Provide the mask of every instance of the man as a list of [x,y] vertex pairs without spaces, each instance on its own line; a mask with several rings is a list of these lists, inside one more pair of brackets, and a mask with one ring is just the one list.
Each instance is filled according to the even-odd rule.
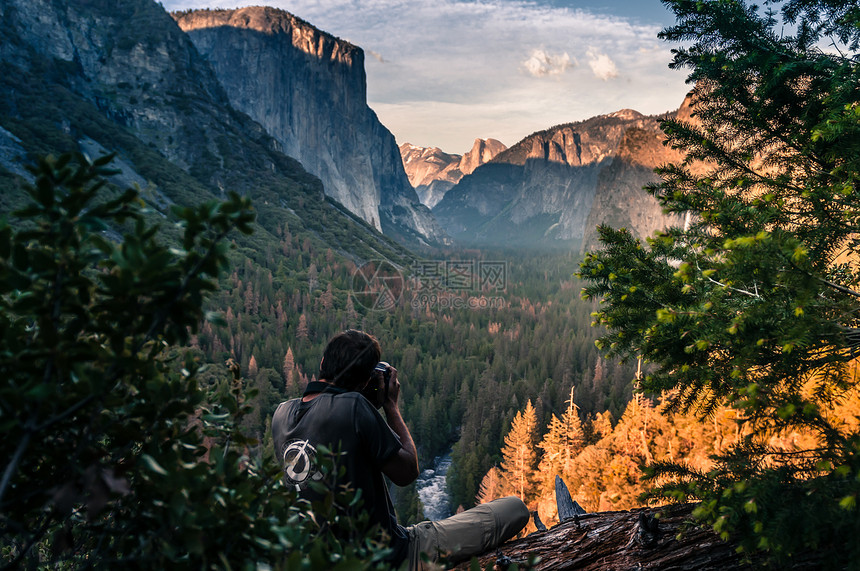
[[[408,559],[410,569],[422,569],[421,553],[425,553],[431,562],[446,555],[451,560],[463,560],[492,548],[516,535],[528,523],[529,511],[517,497],[502,498],[479,506],[438,522],[427,521],[405,528],[398,524],[383,474],[398,486],[407,486],[419,476],[416,446],[400,413],[398,404],[400,385],[395,368],[382,366],[388,371],[373,374],[381,356],[381,349],[375,338],[361,331],[349,330],[332,337],[325,349],[320,366],[320,382],[310,382],[302,398],[281,403],[274,414],[272,428],[276,456],[283,462],[285,482],[306,494],[309,482],[321,478],[315,463],[316,446],[324,445],[343,454],[337,462],[345,468],[345,482],[361,492],[372,524],[379,524],[391,536],[392,564],[398,566]],[[362,393],[362,389],[382,406],[385,419]]]

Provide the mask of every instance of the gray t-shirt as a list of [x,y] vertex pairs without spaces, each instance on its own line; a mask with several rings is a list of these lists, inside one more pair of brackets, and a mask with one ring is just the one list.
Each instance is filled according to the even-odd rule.
[[334,451],[340,451],[344,454],[338,458],[337,465],[345,467],[345,478],[334,485],[350,484],[353,489],[361,490],[365,508],[370,515],[371,524],[377,523],[392,536],[393,561],[400,561],[405,557],[408,539],[404,528],[397,523],[396,516],[382,472],[382,466],[402,447],[399,439],[376,409],[359,392],[348,392],[325,385],[325,391],[309,402],[303,402],[300,398],[281,403],[273,415],[272,430],[275,451],[284,471],[284,479],[287,485],[293,485],[305,498],[314,499],[307,486],[311,481],[321,479],[316,458],[316,446],[323,445]]

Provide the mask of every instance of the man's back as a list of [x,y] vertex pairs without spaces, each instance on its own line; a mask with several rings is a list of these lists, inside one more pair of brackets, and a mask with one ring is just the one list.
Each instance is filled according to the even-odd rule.
[[349,484],[352,488],[361,490],[365,508],[370,515],[372,525],[377,523],[391,535],[396,557],[408,541],[404,529],[398,525],[382,472],[382,465],[401,449],[400,441],[376,409],[358,392],[348,392],[328,387],[306,403],[297,398],[280,404],[273,417],[272,428],[275,452],[282,464],[285,482],[296,487],[304,497],[313,498],[313,494],[309,492],[309,482],[320,479],[317,446],[323,445],[340,454],[335,458],[336,466],[345,468],[345,477],[336,485]]

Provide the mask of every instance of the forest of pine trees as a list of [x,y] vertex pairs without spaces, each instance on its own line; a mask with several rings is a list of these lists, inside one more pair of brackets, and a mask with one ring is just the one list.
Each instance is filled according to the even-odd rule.
[[[475,309],[413,305],[408,289],[391,311],[373,311],[355,302],[351,287],[356,264],[296,236],[283,226],[276,230],[281,245],[239,259],[209,301],[209,308],[225,316],[222,327],[206,322],[191,342],[204,362],[222,363],[231,358],[240,364],[248,388],[258,391],[248,402],[255,408],[243,425],[263,443],[259,453],[272,453],[266,447],[268,421],[278,402],[297,396],[317,373],[323,347],[330,337],[346,328],[361,328],[380,338],[384,358],[398,368],[403,385],[401,408],[419,448],[420,461],[427,464],[453,447],[449,486],[453,505],[473,505],[483,474],[501,460],[504,432],[516,413],[531,399],[537,422],[543,425],[562,410],[575,383],[582,414],[593,415],[609,410],[618,417],[632,394],[631,369],[600,358],[594,343],[600,332],[589,326],[594,305],[579,298],[580,282],[574,277],[579,257],[569,253],[542,254],[524,258],[513,253],[452,252],[445,255],[452,260],[501,260],[509,264],[506,289],[491,293],[503,303]],[[405,521],[421,520],[414,489],[406,489],[397,500]],[[491,294],[485,291],[453,292],[463,299]],[[401,269],[408,278],[410,267]]]
[[[91,162],[80,154],[46,158],[34,166],[35,187],[2,168],[4,206],[21,209],[0,221],[0,315],[4,324],[2,411],[8,437],[2,440],[9,462],[0,481],[0,530],[16,537],[1,550],[16,565],[61,567],[263,565],[325,568],[365,566],[381,548],[360,535],[340,544],[335,527],[355,535],[359,512],[340,519],[332,510],[356,505],[349,493],[307,509],[279,482],[280,468],[271,458],[270,415],[281,400],[297,396],[317,372],[323,346],[338,331],[357,327],[376,335],[402,382],[401,407],[425,465],[450,449],[449,490],[455,507],[517,494],[550,525],[557,521],[553,484],[559,475],[587,511],[624,510],[648,502],[697,501],[693,516],[747,553],[763,551],[775,569],[810,550],[827,555],[831,568],[854,568],[860,559],[857,499],[860,494],[860,257],[860,2],[777,0],[760,8],[740,0],[664,0],[678,21],[657,36],[677,44],[670,67],[690,69],[692,116],[662,122],[670,146],[686,153],[686,161],[656,169],[661,181],[647,190],[686,223],[641,241],[626,230],[599,226],[601,248],[580,258],[572,253],[455,250],[415,253],[346,221],[288,186],[262,184],[263,195],[289,198],[312,224],[306,227],[267,202],[228,192],[226,201],[174,207],[169,214],[145,207],[136,189],[104,188],[111,156]],[[499,288],[441,288],[423,305],[415,290],[386,291],[385,308],[363,306],[354,295],[357,267],[375,258],[397,269],[411,285],[421,256],[463,267],[481,261],[504,264],[506,280]],[[402,524],[423,518],[413,485],[396,497]],[[191,197],[198,182],[181,177],[176,197]]]
[[[281,400],[299,395],[305,384],[317,374],[319,357],[328,338],[344,328],[357,327],[373,332],[381,341],[385,359],[397,366],[404,381],[402,407],[425,464],[453,446],[453,464],[448,476],[453,508],[510,494],[522,496],[547,524],[555,520],[554,475],[562,475],[574,498],[588,511],[626,509],[644,504],[640,497],[653,484],[642,480],[641,466],[660,461],[679,461],[706,471],[712,454],[726,451],[743,436],[735,421],[736,410],[719,409],[702,422],[694,415],[671,414],[661,399],[633,398],[634,368],[601,358],[593,343],[601,332],[589,326],[594,305],[579,299],[580,285],[573,276],[578,258],[568,254],[546,254],[521,261],[510,260],[510,278],[501,309],[414,308],[404,298],[390,311],[370,311],[353,303],[350,278],[357,266],[334,257],[330,251],[317,252],[308,242],[286,244],[290,234],[285,231],[283,248],[291,257],[271,256],[257,264],[247,261],[228,276],[209,304],[225,313],[225,327],[205,323],[193,342],[209,362],[222,362],[231,357],[240,363],[248,386],[259,391],[251,400],[256,412],[245,420],[245,427],[263,443],[261,453],[270,453],[268,426],[273,409]],[[405,521],[418,521],[423,517],[413,488],[398,492],[398,507]],[[452,254],[459,260],[476,252]],[[482,255],[503,258],[503,253]]]

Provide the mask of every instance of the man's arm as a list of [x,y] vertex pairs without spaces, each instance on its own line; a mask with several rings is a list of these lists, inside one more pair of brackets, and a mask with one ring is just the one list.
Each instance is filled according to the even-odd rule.
[[399,437],[402,447],[382,467],[383,473],[395,484],[399,486],[405,486],[416,480],[419,474],[417,451],[411,435],[400,413],[398,404],[400,384],[397,378],[397,371],[392,366],[388,397],[383,404],[383,409],[389,426]]

